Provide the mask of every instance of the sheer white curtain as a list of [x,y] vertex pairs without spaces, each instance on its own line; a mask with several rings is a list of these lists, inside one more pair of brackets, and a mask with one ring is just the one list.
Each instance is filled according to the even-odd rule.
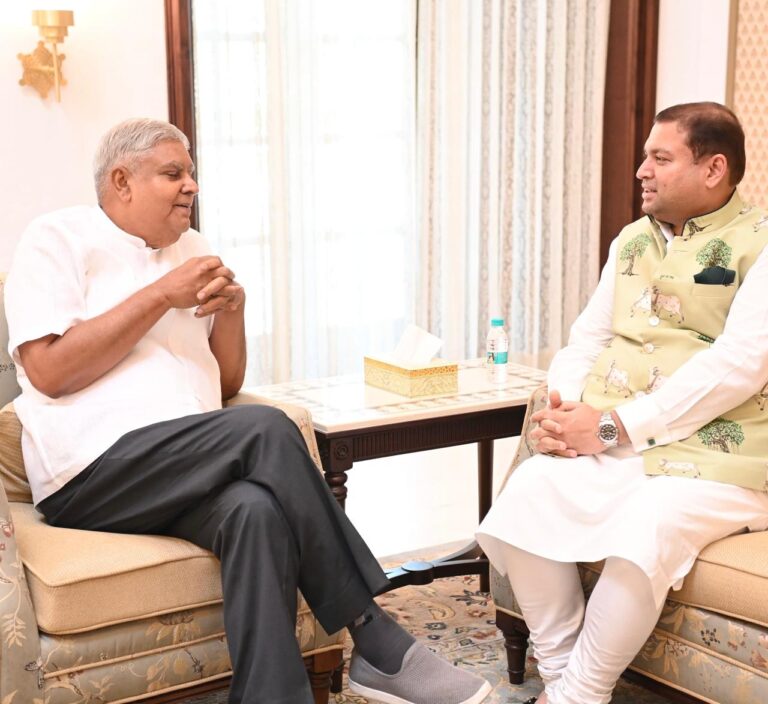
[[201,229],[247,289],[248,384],[361,370],[363,354],[391,350],[406,322],[412,322],[416,270],[414,173],[415,133],[415,0],[240,0],[234,1],[194,0],[193,7]]
[[500,314],[506,319],[512,350],[534,353],[553,351],[564,343],[570,325],[597,283],[598,267],[603,100],[610,0],[454,0],[419,0],[418,167],[421,258],[418,322],[446,340],[446,356],[462,358],[482,351],[490,317]]
[[490,316],[505,317],[513,350],[537,353],[557,349],[597,281],[604,81],[610,0],[193,0],[198,149],[201,178],[201,228],[247,288],[248,384],[361,370],[363,354],[391,351],[405,323],[414,321],[445,340],[443,357],[458,359],[481,354]]

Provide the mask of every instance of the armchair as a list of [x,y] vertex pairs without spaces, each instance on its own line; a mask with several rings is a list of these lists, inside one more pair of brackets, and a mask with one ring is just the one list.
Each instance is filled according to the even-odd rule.
[[[768,701],[768,532],[732,535],[710,545],[702,551],[680,591],[671,591],[656,627],[641,651],[624,674],[626,678],[679,702],[721,704],[759,704]],[[496,607],[496,624],[504,634],[510,683],[522,683],[524,676],[528,632],[508,580],[491,568],[491,591]],[[547,404],[546,388],[540,388],[530,398],[518,450],[506,477],[524,460],[536,452],[526,441],[531,413]],[[579,565],[585,593],[589,594],[597,581],[603,563],[591,563]]]
[[[0,405],[7,404],[0,411],[0,703],[5,704],[82,704],[94,702],[168,702],[227,685],[231,672],[223,626],[221,587],[217,559],[210,553],[180,539],[162,536],[125,535],[50,527],[32,505],[21,453],[21,426],[10,402],[18,393],[14,366],[7,354],[8,339],[2,298],[3,284],[0,277]],[[296,632],[317,704],[327,703],[332,674],[341,663],[345,633],[326,634],[300,596]],[[270,404],[279,406],[298,425],[319,468],[320,462],[309,412],[286,404]],[[265,402],[242,392],[230,404]]]

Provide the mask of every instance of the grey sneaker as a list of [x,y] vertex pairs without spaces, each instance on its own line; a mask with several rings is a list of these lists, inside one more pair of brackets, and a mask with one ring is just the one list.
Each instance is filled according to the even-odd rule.
[[365,659],[353,652],[349,672],[349,689],[354,693],[383,704],[480,704],[492,690],[490,684],[480,677],[454,667],[419,643],[415,643],[406,651],[400,671],[392,675],[386,674],[370,665]]

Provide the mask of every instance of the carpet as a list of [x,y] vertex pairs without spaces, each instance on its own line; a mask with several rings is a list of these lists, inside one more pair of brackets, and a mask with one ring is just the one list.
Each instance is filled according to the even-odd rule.
[[[536,673],[534,661],[530,658],[527,665],[528,675],[524,685],[512,686],[505,678],[506,658],[500,633],[494,624],[494,607],[489,595],[478,591],[477,577],[456,577],[438,580],[429,585],[416,587],[405,587],[377,598],[378,602],[408,630],[429,647],[458,666],[480,674],[495,687],[483,704],[517,704],[541,691],[541,683]],[[612,700],[612,704],[668,704],[669,700],[620,680]],[[226,690],[185,700],[185,704],[227,704]],[[367,704],[368,700],[347,692],[345,675],[345,689],[341,694],[331,694],[330,704]],[[344,654],[348,660],[350,646]]]

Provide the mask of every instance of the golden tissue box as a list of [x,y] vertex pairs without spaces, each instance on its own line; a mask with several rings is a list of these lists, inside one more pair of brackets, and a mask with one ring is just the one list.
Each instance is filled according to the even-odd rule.
[[437,359],[432,361],[429,365],[420,367],[402,366],[383,359],[365,356],[364,361],[364,379],[366,384],[408,397],[426,396],[449,393],[456,393],[458,389],[458,364]]

